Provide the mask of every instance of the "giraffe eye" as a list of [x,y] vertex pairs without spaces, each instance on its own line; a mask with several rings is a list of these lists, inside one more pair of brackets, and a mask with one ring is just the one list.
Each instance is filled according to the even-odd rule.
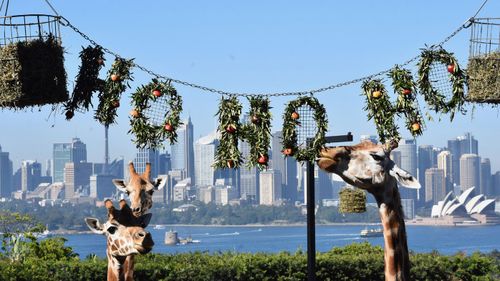
[[384,159],[385,158],[376,154],[371,154],[372,158],[377,161],[383,161]]
[[114,234],[118,228],[115,226],[110,226],[107,230],[110,234]]

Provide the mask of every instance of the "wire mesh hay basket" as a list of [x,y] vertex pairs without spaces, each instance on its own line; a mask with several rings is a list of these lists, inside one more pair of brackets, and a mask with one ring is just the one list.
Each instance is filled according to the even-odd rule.
[[345,187],[340,190],[339,195],[339,204],[338,211],[341,213],[361,213],[366,212],[366,195],[365,191],[357,188],[349,187]]
[[467,100],[479,103],[487,103],[500,104],[500,18],[477,18],[472,22],[471,31],[470,46],[468,68],[468,93]]
[[59,17],[55,16],[39,14],[26,14],[0,17],[0,107],[21,108],[63,102],[69,98],[66,86],[66,73],[64,67],[63,49],[61,43]]

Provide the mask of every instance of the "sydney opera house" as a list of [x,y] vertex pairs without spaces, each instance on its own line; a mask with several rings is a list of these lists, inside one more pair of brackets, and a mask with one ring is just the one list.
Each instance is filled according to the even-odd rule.
[[500,223],[500,216],[496,215],[495,210],[495,199],[486,199],[483,194],[472,196],[474,192],[475,187],[472,187],[462,192],[458,197],[453,194],[453,192],[449,192],[442,201],[432,207],[431,220],[426,220],[425,223],[431,223],[451,225],[464,224],[496,224]]

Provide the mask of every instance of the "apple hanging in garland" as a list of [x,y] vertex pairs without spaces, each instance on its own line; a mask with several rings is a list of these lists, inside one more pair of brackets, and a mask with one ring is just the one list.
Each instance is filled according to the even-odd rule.
[[415,132],[419,131],[421,129],[421,125],[417,122],[415,123],[413,123],[411,127],[412,131]]
[[135,109],[134,109],[130,111],[130,115],[134,118],[140,117],[139,116],[139,112]]
[[287,148],[283,150],[282,153],[287,156],[291,156],[293,152],[294,151],[290,148]]
[[69,110],[67,111],[66,111],[65,115],[68,120],[74,117],[74,112]]
[[380,91],[375,91],[372,93],[372,97],[375,98],[380,98],[382,96],[382,92]]
[[251,122],[254,124],[258,124],[260,123],[260,119],[257,115],[253,115],[251,118]]
[[234,168],[234,161],[232,160],[227,160],[227,164],[228,168]]
[[300,113],[294,112],[291,114],[291,118],[295,120],[299,119],[300,115],[298,114]]
[[455,71],[455,65],[453,64],[449,64],[447,67],[447,71],[450,73],[454,73]]
[[156,88],[153,92],[153,95],[156,97],[161,97],[162,95],[161,91],[157,89]]
[[165,130],[169,132],[171,132],[175,129],[173,127],[170,123],[166,123],[164,127]]
[[410,95],[412,93],[411,89],[407,88],[406,88],[402,90],[402,94],[405,95]]
[[112,105],[114,108],[118,108],[120,105],[120,104],[119,100],[114,100],[113,102],[112,100]]
[[226,132],[227,132],[231,134],[235,133],[236,131],[236,126],[232,125],[228,125],[226,128]]
[[110,78],[111,78],[111,80],[115,82],[120,80],[120,76],[116,74],[112,74]]
[[261,155],[258,159],[258,163],[261,164],[267,164],[268,160],[268,157],[265,155]]
[[104,65],[104,59],[102,58],[101,58],[97,59],[98,66],[99,65]]

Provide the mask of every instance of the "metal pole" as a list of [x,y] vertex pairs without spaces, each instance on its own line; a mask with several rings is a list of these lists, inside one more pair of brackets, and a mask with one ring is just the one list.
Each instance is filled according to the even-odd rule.
[[314,162],[308,161],[306,163],[306,182],[307,194],[306,192],[307,200],[307,248],[308,264],[307,268],[308,272],[308,281],[315,281],[316,263],[315,230],[315,198],[314,175]]

